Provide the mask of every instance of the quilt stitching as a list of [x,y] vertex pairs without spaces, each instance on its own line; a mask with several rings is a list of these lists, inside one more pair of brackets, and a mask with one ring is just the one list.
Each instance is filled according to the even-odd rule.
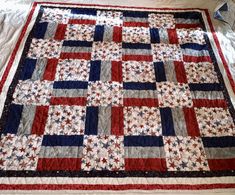
[[[40,11],[41,15],[36,22],[29,40],[29,47],[22,61],[12,96],[4,120],[1,124],[0,157],[0,169],[20,171],[24,170],[39,171],[87,171],[130,172],[134,171],[145,172],[151,171],[167,173],[173,171],[179,172],[226,171],[235,169],[232,163],[229,169],[226,165],[227,159],[234,160],[232,152],[225,157],[220,152],[221,147],[227,150],[234,147],[234,127],[233,110],[223,90],[223,83],[219,77],[212,51],[208,42],[206,33],[199,12],[171,12],[167,13],[134,11],[111,11],[99,9],[65,8],[42,7]],[[221,159],[213,156],[215,150]]]

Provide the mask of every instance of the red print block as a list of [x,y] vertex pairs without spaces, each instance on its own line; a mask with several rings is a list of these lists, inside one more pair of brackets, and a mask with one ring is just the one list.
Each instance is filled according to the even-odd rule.
[[124,98],[123,101],[123,105],[126,106],[144,106],[153,107],[157,107],[159,106],[158,101],[158,99],[148,98]]
[[56,40],[64,40],[66,30],[67,26],[66,24],[58,24],[56,32],[54,38]]
[[152,62],[153,60],[153,56],[151,55],[123,55],[122,58],[123,61],[147,61]]
[[80,53],[61,53],[60,56],[61,59],[79,59],[90,60],[91,58],[91,53],[84,53],[78,52]]
[[50,101],[50,104],[53,105],[76,105],[85,106],[87,101],[88,100],[84,97],[52,97]]
[[125,159],[125,170],[130,171],[165,171],[167,170],[166,165],[166,160],[162,158],[149,158],[145,159],[141,158],[129,158]]
[[68,170],[73,171],[82,169],[81,168],[81,159],[79,158],[39,158],[37,166],[37,170],[40,171],[49,171],[57,170],[55,171],[62,170]]
[[183,108],[184,115],[187,129],[188,132],[188,136],[200,136],[200,132],[199,127],[197,121],[196,115],[194,109],[195,108]]
[[116,42],[122,42],[122,27],[114,26],[113,29],[113,41]]
[[119,136],[124,134],[123,127],[124,129],[124,125],[123,123],[124,119],[123,118],[123,107],[112,107],[111,126],[111,134],[113,135],[117,135]]
[[193,99],[193,103],[194,107],[219,107],[226,108],[227,106],[227,104],[225,100],[223,99],[217,99],[213,100],[207,99]]
[[45,71],[44,72],[43,79],[46,80],[53,81],[55,79],[56,69],[58,63],[58,59],[48,59]]
[[44,133],[44,131],[47,119],[49,107],[47,106],[37,106],[36,109],[36,111],[32,127],[31,133],[34,134],[39,135],[43,135]]
[[167,29],[169,41],[170,44],[178,44],[179,42],[178,41],[177,32],[176,34],[176,29]]
[[178,61],[174,61],[174,64],[176,76],[178,82],[183,83],[187,83],[187,78],[183,62]]
[[147,22],[125,22],[124,21],[123,26],[128,27],[149,27],[149,23]]
[[208,159],[208,162],[210,170],[216,171],[229,170],[235,170],[235,158],[230,158],[232,159]]
[[197,23],[193,24],[175,24],[175,28],[177,29],[182,28],[189,28],[187,29],[192,28],[196,28],[201,27],[201,24],[200,23]]
[[111,63],[112,69],[111,67],[112,75],[112,81],[122,82],[123,78],[122,80],[122,62],[120,61],[112,61]]
[[81,19],[70,19],[68,23],[71,24],[80,24],[95,25],[96,23],[96,21],[95,20]]
[[208,62],[212,63],[212,61],[210,57],[211,56],[193,56],[183,55],[183,58],[184,62],[196,62],[194,63],[203,62]]

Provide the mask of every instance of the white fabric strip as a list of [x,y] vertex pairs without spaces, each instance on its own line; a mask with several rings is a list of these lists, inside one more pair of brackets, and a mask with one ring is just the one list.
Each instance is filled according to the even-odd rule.
[[145,177],[135,177],[119,178],[91,177],[56,177],[9,177],[7,178],[0,178],[0,183],[3,184],[91,184],[89,185],[96,184],[103,184],[107,185],[112,184],[112,185],[131,184],[161,184],[159,185],[168,184],[223,184],[221,183],[227,184],[231,184],[235,183],[235,177],[212,177],[190,178],[161,178],[149,177],[151,178]]

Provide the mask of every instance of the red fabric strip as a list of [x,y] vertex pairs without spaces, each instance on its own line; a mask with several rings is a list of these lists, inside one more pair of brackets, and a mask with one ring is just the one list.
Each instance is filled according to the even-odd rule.
[[111,62],[112,66],[111,71],[112,71],[111,75],[112,77],[112,81],[122,82],[123,78],[122,80],[122,62],[120,61],[113,61]]
[[123,105],[126,106],[144,106],[153,107],[157,107],[159,106],[158,101],[158,99],[148,98],[124,98],[123,101]]
[[44,133],[45,126],[46,124],[48,114],[49,106],[38,106],[37,105],[36,110],[33,123],[31,131],[31,134],[43,135]]
[[201,27],[201,24],[200,23],[192,24],[187,24],[177,23],[179,24],[175,24],[175,28],[196,28]]
[[210,100],[208,99],[193,99],[193,103],[194,107],[219,107],[226,108],[227,106],[227,104],[225,100],[223,99]]
[[183,62],[178,61],[174,61],[175,72],[176,76],[178,82],[183,83],[187,83],[187,79],[185,70]]
[[67,26],[66,24],[58,24],[56,32],[54,38],[56,40],[64,40],[66,30]]
[[208,62],[212,63],[212,61],[210,57],[211,56],[193,56],[183,55],[183,58],[184,62],[197,62],[195,63],[202,62]]
[[114,26],[113,29],[113,41],[116,42],[122,42],[122,27]]
[[91,58],[91,53],[84,53],[78,52],[80,53],[61,53],[60,55],[60,59],[79,59],[90,60]]
[[235,158],[231,158],[233,159],[208,159],[208,162],[210,170],[219,171],[220,170],[235,170]]
[[162,158],[128,158],[126,159],[125,160],[125,170],[130,171],[138,170],[145,171],[151,171],[155,170],[156,171],[166,171],[166,160]]
[[178,37],[177,36],[176,29],[167,29],[169,42],[171,44],[178,44]]
[[112,107],[111,125],[111,134],[114,135],[123,135],[123,130],[124,126],[123,121],[124,121],[123,116],[123,107]]
[[0,184],[0,189],[3,190],[113,190],[117,191],[126,190],[136,190],[134,189],[141,190],[190,190],[203,190],[216,189],[220,189],[225,188],[223,189],[235,188],[235,184],[227,183],[223,183],[225,184],[122,184],[118,185],[92,184],[40,184]]
[[200,132],[199,127],[197,121],[196,115],[194,109],[195,108],[183,108],[184,115],[187,129],[188,132],[188,136],[200,136]]
[[96,21],[95,20],[81,19],[69,19],[68,24],[86,24],[95,25],[96,23]]
[[123,22],[123,26],[128,27],[149,27],[149,23],[147,22]]
[[52,105],[76,105],[85,106],[87,101],[88,100],[84,97],[52,97],[50,103]]
[[53,81],[55,79],[56,69],[58,63],[58,59],[54,58],[50,59],[48,59],[45,71],[44,70],[43,80],[48,80]]
[[48,170],[80,170],[81,168],[81,159],[79,158],[39,158],[37,166],[37,170],[39,171]]
[[130,60],[137,61],[151,61],[149,62],[153,61],[153,59],[152,55],[123,55],[122,58],[123,61],[132,61]]

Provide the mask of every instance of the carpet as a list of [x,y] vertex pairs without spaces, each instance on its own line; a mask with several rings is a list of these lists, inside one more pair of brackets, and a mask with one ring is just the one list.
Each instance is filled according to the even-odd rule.
[[[133,190],[199,190],[223,188],[235,188],[234,174],[235,166],[235,128],[234,124],[235,114],[230,94],[235,92],[235,85],[222,52],[207,11],[202,9],[157,9],[114,6],[82,5],[60,3],[34,3],[30,13],[1,80],[0,85],[1,98],[0,107],[0,128],[1,132],[0,147],[0,189],[5,190]],[[225,70],[227,79],[225,80],[221,73],[221,65]],[[20,45],[23,45],[23,51],[19,54]],[[17,61],[17,54],[22,57]],[[31,28],[30,33],[25,33]]]

